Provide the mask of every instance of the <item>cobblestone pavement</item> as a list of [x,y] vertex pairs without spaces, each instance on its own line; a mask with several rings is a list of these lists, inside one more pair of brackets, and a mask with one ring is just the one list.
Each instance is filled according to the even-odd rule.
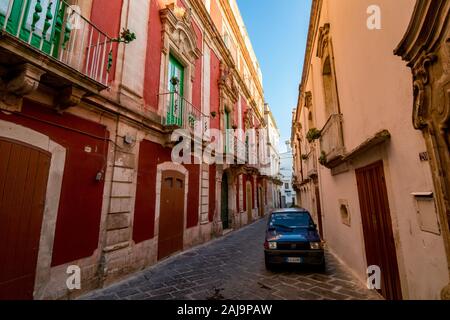
[[175,256],[108,288],[96,291],[82,299],[112,300],[110,299],[155,300],[177,299],[184,300],[221,300],[225,299],[248,300],[273,299],[304,300],[316,300],[380,299],[377,294],[368,290],[345,269],[330,253],[326,252],[327,270],[323,273],[316,273],[312,270],[290,269],[283,269],[272,272],[266,271],[264,264],[263,244],[265,223],[265,218],[247,227],[204,245]]

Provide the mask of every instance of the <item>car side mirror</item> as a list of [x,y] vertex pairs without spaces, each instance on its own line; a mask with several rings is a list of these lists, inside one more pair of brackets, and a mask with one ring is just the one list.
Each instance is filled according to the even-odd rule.
[[313,231],[317,230],[317,224],[311,224],[308,229],[311,231]]

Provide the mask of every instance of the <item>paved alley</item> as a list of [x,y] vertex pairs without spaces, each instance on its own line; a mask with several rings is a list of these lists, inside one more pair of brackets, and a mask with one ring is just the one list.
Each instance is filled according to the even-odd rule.
[[216,300],[235,299],[239,300],[282,299],[287,299],[291,300],[300,299],[312,300],[329,299],[347,300],[352,299],[379,299],[378,295],[368,290],[363,286],[339,264],[331,254],[327,253],[327,269],[325,273],[316,273],[312,270],[292,269],[283,269],[272,272],[266,271],[264,264],[263,244],[265,223],[265,219],[207,244],[170,258],[115,285],[95,292],[81,299],[87,299],[108,300],[112,299],[153,300],[178,299],[189,300]]

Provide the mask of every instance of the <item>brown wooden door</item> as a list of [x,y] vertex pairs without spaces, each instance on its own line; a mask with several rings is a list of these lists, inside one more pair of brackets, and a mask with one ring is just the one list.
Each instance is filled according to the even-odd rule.
[[401,289],[395,245],[393,234],[390,212],[383,166],[383,162],[380,161],[366,167],[356,170],[356,175],[363,228],[367,261],[368,266],[375,265],[379,266],[381,270],[381,288],[380,292],[386,299],[395,300],[402,299]]
[[51,155],[46,152],[28,145],[13,141],[0,138],[0,300],[7,299],[33,299],[33,294],[41,228],[43,216]]
[[248,223],[252,222],[253,218],[252,215],[253,203],[253,199],[251,183],[247,183],[246,190],[246,203],[248,219]]
[[323,226],[322,217],[321,202],[319,185],[317,180],[314,181],[315,187],[315,196],[316,202],[317,214],[319,233],[322,238],[323,238]]
[[162,175],[160,214],[159,221],[158,259],[161,259],[170,255],[178,251],[182,250],[183,246],[184,218],[184,206],[185,184],[185,176],[179,172],[173,171],[164,171]]

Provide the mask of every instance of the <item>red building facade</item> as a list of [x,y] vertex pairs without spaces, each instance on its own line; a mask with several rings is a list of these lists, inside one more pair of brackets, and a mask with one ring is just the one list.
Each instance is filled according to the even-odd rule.
[[[35,1],[10,0],[0,6],[0,233],[0,298],[22,298],[29,299],[70,298],[110,283],[133,272],[147,267],[168,256],[221,235],[224,229],[242,227],[267,212],[266,185],[257,165],[235,164],[208,164],[193,156],[189,165],[172,162],[172,132],[178,128],[202,133],[200,145],[207,146],[210,129],[254,129],[257,123],[264,127],[262,82],[253,51],[245,45],[247,35],[239,27],[242,23],[236,7],[228,1],[171,0],[132,1],[128,0],[40,1],[45,13],[33,24],[33,13],[39,13]],[[81,288],[71,290],[66,283],[68,266],[77,266],[81,275]],[[236,147],[245,145],[244,137],[236,134],[234,138]]]

